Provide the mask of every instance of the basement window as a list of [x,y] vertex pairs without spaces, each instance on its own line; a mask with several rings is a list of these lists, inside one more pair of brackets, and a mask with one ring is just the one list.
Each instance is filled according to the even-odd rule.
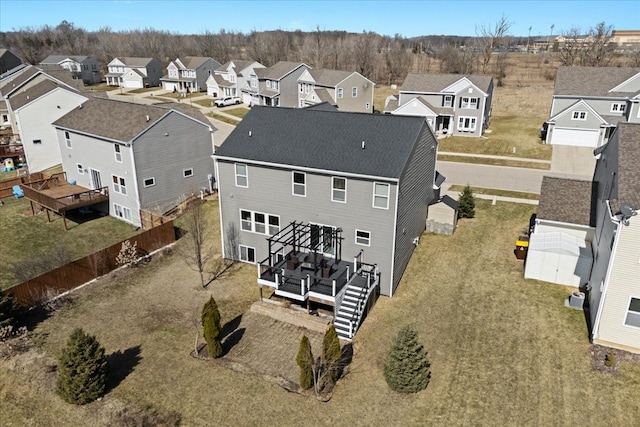
[[637,327],[640,328],[640,298],[636,298],[632,297],[630,300],[628,309],[624,324],[627,326]]

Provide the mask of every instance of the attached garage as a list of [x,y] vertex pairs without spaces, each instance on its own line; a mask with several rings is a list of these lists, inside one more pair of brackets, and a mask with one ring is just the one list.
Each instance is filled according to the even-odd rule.
[[163,82],[163,89],[171,92],[179,90],[178,83],[174,82]]
[[566,145],[588,147],[594,148],[598,147],[600,133],[598,129],[571,129],[554,127],[551,132],[550,143],[556,145]]
[[593,258],[590,242],[562,232],[550,232],[548,233],[533,233],[530,238],[525,268],[525,278],[534,279],[558,284],[578,287],[588,282],[590,274]]
[[242,102],[247,105],[251,105],[251,101],[252,99],[251,94],[247,93],[243,93],[242,96]]

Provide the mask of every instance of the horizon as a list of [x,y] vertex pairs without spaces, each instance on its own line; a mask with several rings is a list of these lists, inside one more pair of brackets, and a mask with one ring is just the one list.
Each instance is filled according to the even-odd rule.
[[[46,25],[54,27],[65,20],[92,33],[107,26],[114,32],[149,28],[181,35],[197,35],[208,31],[216,33],[222,30],[247,34],[253,31],[314,31],[318,28],[323,31],[345,31],[351,33],[370,31],[386,36],[400,35],[405,38],[428,36],[445,36],[474,37],[479,26],[492,26],[504,15],[512,24],[508,35],[515,37],[538,37],[558,35],[577,27],[584,33],[602,21],[618,30],[640,29],[640,10],[635,2],[623,0],[611,1],[497,1],[477,2],[464,0],[446,1],[297,1],[224,1],[208,2],[191,0],[180,2],[180,9],[186,19],[180,19],[172,10],[174,3],[166,1],[126,0],[84,0],[80,1],[2,0],[0,4],[0,32],[8,32],[28,28],[38,29]],[[449,21],[426,17],[442,13],[443,7],[460,7],[465,6],[467,12]],[[301,17],[300,8],[313,11]],[[24,13],[24,6],[29,4],[29,13]],[[336,13],[336,4],[344,13]],[[252,8],[252,14],[246,13],[246,8]],[[211,23],[202,17],[211,16]],[[549,12],[553,8],[553,17]]]

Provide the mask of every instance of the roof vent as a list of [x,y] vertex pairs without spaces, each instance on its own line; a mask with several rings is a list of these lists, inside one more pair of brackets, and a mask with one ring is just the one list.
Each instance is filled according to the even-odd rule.
[[248,132],[248,136],[251,137],[252,136],[252,132],[250,129]]
[[149,115],[146,115],[146,121],[148,122],[150,119]]
[[361,146],[362,149],[365,149],[365,142],[363,139]]

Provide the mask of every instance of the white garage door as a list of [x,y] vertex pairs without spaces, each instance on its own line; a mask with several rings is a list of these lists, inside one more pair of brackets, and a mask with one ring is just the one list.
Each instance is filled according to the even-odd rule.
[[598,146],[599,130],[580,130],[572,129],[554,128],[552,131],[551,140],[551,144],[579,146],[595,148]]
[[128,80],[124,80],[123,84],[125,88],[142,88],[142,85],[140,81]]
[[177,83],[169,82],[163,82],[163,89],[167,91],[171,91],[178,90],[178,86]]
[[251,103],[251,95],[246,93],[243,93],[242,96],[242,100],[244,104],[250,105]]

